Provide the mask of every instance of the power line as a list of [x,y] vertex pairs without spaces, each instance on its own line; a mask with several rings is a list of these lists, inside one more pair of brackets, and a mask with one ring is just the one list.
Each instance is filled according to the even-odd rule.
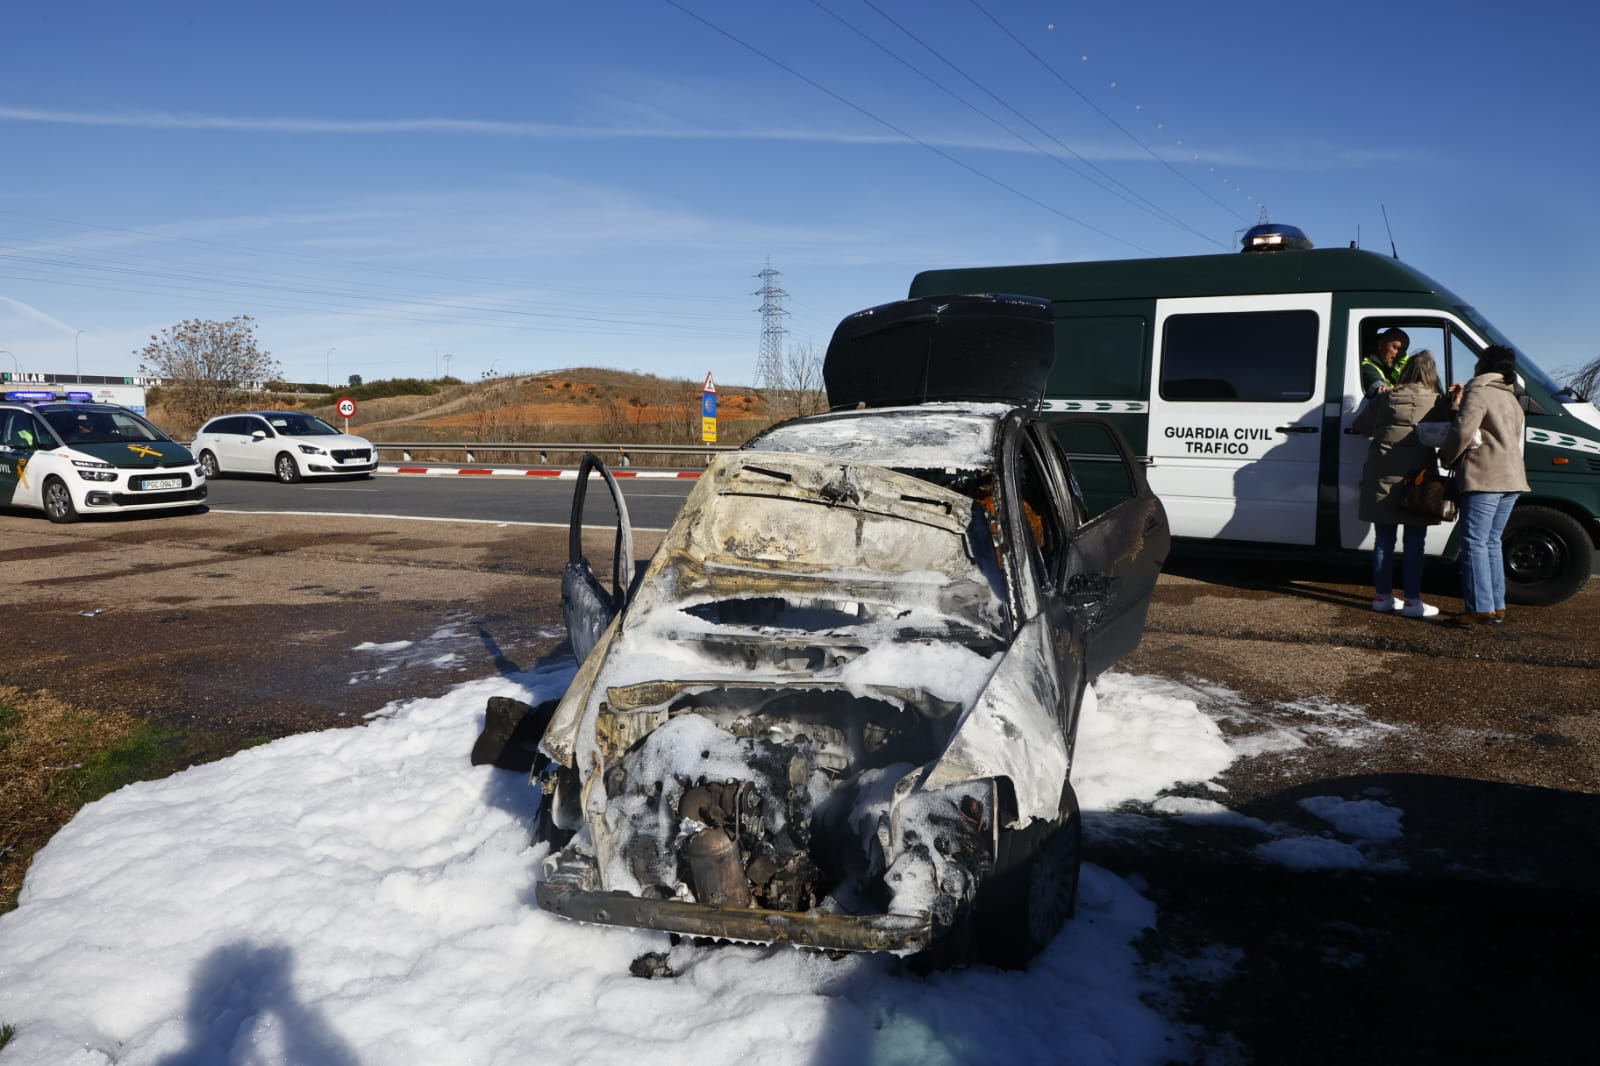
[[1017,109],[870,0],[861,0],[865,5],[977,89],[1105,180],[1099,181],[1074,167],[1058,155],[1045,151],[1020,133],[1001,122],[886,47],[868,34],[826,7],[818,0],[810,0],[814,5],[948,95],[1059,166],[1133,206],[1220,247],[1225,245],[1185,222],[1110,174]]
[[675,0],[663,1],[720,35],[871,120],[976,176],[1057,216],[1102,236],[1148,255],[1152,254],[1149,250],[1073,216],[1012,186],[905,130],[828,88],[700,15],[684,7]]
[[976,0],[968,2],[1049,73],[1117,129],[1172,173],[1209,199],[1241,220],[1248,222],[1247,218],[1211,194],[1179,171],[1101,108],[1042,57],[1019,38]]

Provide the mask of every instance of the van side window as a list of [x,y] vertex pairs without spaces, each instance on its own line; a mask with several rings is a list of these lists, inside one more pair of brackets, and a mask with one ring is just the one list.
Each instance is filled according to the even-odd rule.
[[1310,309],[1173,315],[1166,320],[1161,361],[1160,395],[1166,400],[1270,402],[1306,401],[1316,389],[1318,315]]
[[1051,391],[1076,398],[1144,398],[1146,394],[1144,370],[1146,365],[1145,346],[1147,323],[1145,317],[1130,315],[1107,315],[1088,317],[1057,318],[1056,324],[1057,368],[1070,368],[1070,379],[1052,387]]

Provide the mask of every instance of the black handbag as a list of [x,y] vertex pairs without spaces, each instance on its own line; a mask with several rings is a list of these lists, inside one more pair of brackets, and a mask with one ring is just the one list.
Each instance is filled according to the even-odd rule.
[[1420,518],[1432,522],[1453,521],[1456,516],[1455,495],[1451,479],[1441,475],[1435,466],[1419,468],[1406,475],[1393,491],[1395,501],[1402,510],[1416,515]]

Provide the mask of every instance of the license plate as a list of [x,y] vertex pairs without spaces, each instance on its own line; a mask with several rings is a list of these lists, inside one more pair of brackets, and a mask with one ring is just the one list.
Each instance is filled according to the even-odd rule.
[[148,478],[142,482],[142,489],[146,491],[155,491],[177,489],[182,487],[182,480],[178,478],[162,478],[158,479]]

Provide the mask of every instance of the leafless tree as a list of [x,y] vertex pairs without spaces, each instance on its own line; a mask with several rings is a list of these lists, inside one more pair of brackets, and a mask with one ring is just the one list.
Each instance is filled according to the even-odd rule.
[[251,394],[282,374],[278,362],[256,346],[253,317],[242,315],[226,321],[186,320],[151,337],[149,344],[135,354],[141,358],[140,373],[161,379],[165,407],[188,428],[196,428],[208,418],[246,404]]
[[1598,357],[1570,375],[1564,383],[1581,397],[1600,404],[1600,357]]
[[771,411],[779,418],[801,417],[827,411],[827,402],[823,372],[824,356],[808,341],[780,353],[773,380],[766,392]]

